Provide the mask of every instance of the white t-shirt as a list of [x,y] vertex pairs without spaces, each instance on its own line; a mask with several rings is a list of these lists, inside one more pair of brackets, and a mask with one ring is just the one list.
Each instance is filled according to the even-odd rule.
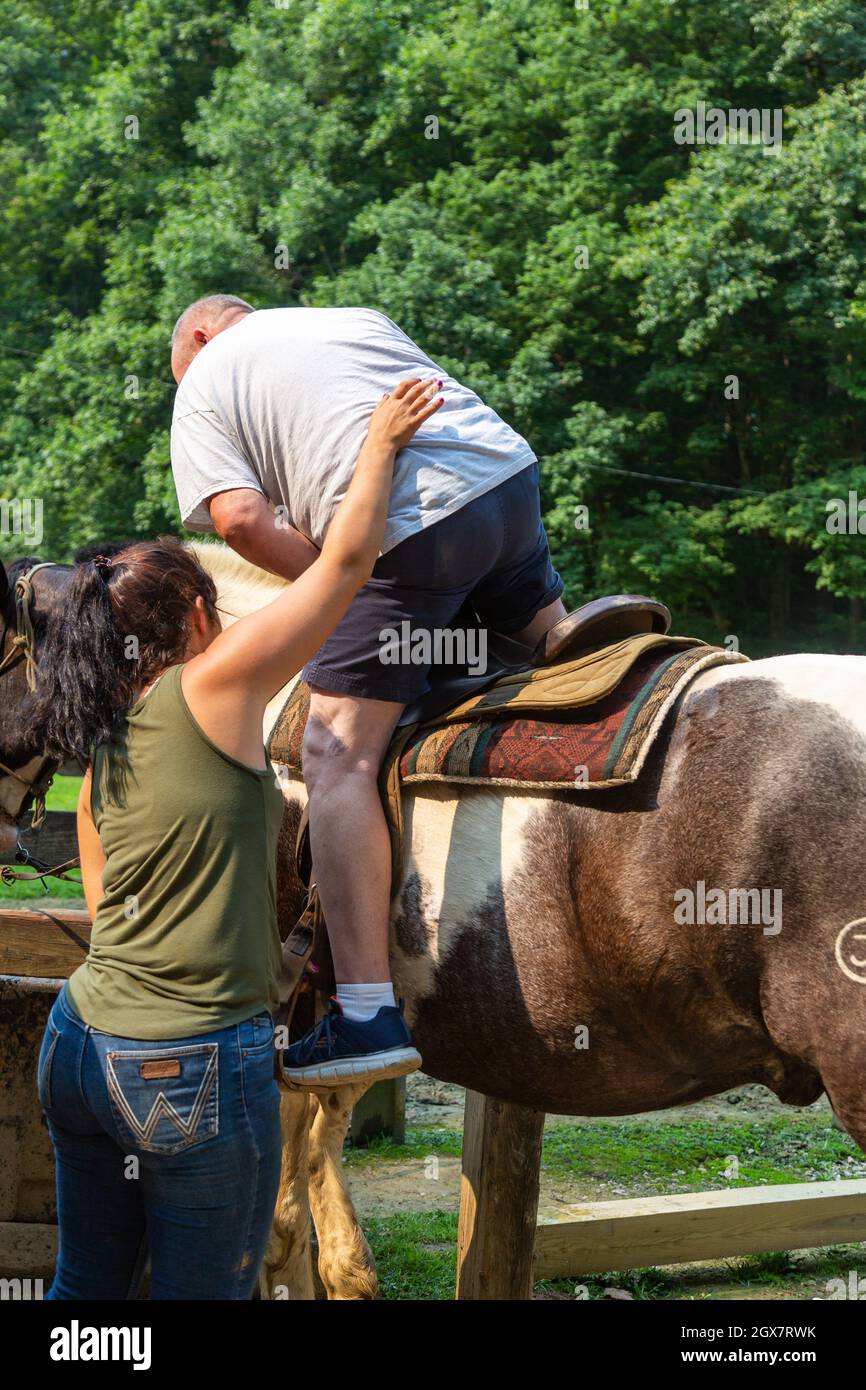
[[443,378],[445,403],[397,456],[383,553],[485,493],[536,460],[531,447],[474,393],[447,375],[386,316],[365,308],[283,308],[253,312],[212,339],[191,363],[176,394],[171,435],[171,460],[183,524],[192,531],[214,531],[205,500],[222,491],[240,487],[260,490],[290,524],[320,547],[333,513],[347,490],[375,405],[403,379],[414,376]]

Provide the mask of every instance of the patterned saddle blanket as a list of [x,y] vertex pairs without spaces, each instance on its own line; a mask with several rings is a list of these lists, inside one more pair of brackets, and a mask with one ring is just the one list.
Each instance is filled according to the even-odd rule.
[[[612,787],[635,781],[672,705],[700,672],[717,665],[748,658],[695,640],[646,633],[547,667],[501,678],[483,694],[426,724],[397,731],[383,771],[383,792],[393,798],[399,785],[438,782],[559,790]],[[309,707],[309,689],[301,682],[292,692],[270,738],[269,757],[301,778],[301,745]]]
[[402,783],[437,781],[548,789],[612,787],[635,780],[672,704],[700,670],[719,663],[716,649],[697,648],[672,654],[656,648],[640,657],[613,692],[590,706],[531,716],[496,715],[443,723],[436,728],[417,730],[400,753],[399,770]]

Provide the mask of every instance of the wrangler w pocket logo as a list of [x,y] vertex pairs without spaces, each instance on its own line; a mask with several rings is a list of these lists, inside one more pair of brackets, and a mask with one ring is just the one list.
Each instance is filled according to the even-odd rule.
[[106,1081],[112,1109],[121,1132],[135,1147],[171,1155],[218,1134],[218,1043],[208,1043],[151,1050],[110,1051],[106,1055]]

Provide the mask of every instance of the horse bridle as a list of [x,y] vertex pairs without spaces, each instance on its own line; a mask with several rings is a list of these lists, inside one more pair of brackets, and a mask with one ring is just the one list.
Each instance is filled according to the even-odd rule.
[[[19,826],[29,803],[34,802],[30,829],[37,829],[43,824],[45,813],[45,796],[59,765],[57,760],[38,755],[16,770],[0,762],[0,810],[14,825]],[[32,612],[33,592],[32,578],[40,569],[60,567],[51,562],[42,562],[33,566],[18,578],[15,584],[16,630],[8,651],[0,661],[0,675],[20,660],[25,660],[28,689],[35,690],[37,669]],[[16,852],[24,862],[37,862],[20,843],[20,833]],[[4,626],[0,652],[5,648],[11,625],[7,622]]]

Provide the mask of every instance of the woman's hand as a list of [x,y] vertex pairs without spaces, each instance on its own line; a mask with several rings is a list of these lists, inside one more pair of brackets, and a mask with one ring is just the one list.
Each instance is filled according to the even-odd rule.
[[442,387],[442,381],[435,379],[425,381],[415,378],[400,382],[392,393],[387,395],[378,403],[371,417],[367,438],[370,443],[383,445],[396,451],[406,446],[423,423],[439,410],[445,399],[435,393]]

